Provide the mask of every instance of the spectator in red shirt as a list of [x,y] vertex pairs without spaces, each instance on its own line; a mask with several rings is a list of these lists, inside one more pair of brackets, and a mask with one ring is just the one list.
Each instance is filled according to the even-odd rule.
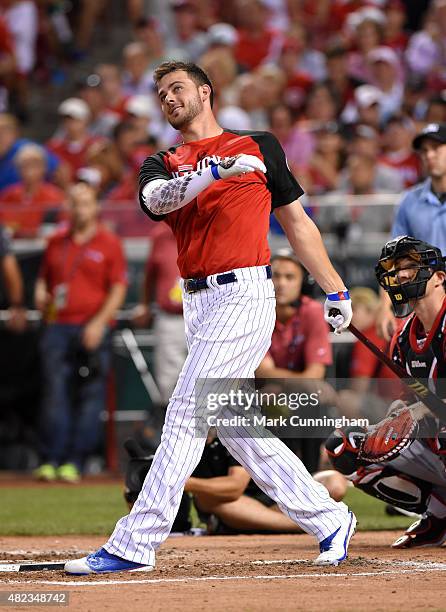
[[252,70],[259,66],[262,62],[270,53],[274,39],[274,32],[267,27],[267,12],[265,4],[260,0],[237,0],[236,5],[236,12],[239,38],[235,51],[235,55],[238,62],[241,67],[246,70]]
[[69,182],[73,181],[78,170],[87,165],[87,155],[92,145],[98,141],[98,137],[93,136],[89,134],[88,128],[91,117],[91,112],[86,102],[79,98],[68,98],[58,107],[58,113],[62,120],[62,130],[60,135],[57,135],[47,143],[47,148],[60,158],[61,162],[64,162],[67,170],[67,177]]
[[322,307],[320,303],[307,296],[301,295],[302,284],[304,279],[304,270],[295,256],[287,249],[281,249],[272,259],[273,280],[276,294],[276,323],[269,352],[260,365],[256,373],[259,377],[272,378],[301,378],[324,379],[326,366],[332,364],[332,354],[328,335],[329,329],[324,320]]
[[100,436],[100,415],[105,405],[105,385],[111,357],[110,328],[117,310],[124,301],[127,283],[125,258],[119,238],[98,223],[99,208],[94,189],[86,184],[77,184],[70,189],[69,209],[70,221],[68,226],[51,237],[46,248],[35,290],[36,307],[43,313],[46,323],[41,340],[41,352],[44,386],[44,395],[41,418],[41,449],[44,462],[36,471],[36,477],[46,480],[62,479],[71,482],[78,482],[86,459],[96,447]]
[[154,317],[155,347],[155,375],[161,394],[163,403],[167,405],[176,383],[187,354],[184,326],[181,289],[179,283],[180,275],[176,261],[178,256],[176,240],[170,228],[163,224],[158,224],[153,233],[151,251],[147,264],[142,303],[136,307],[135,314],[139,323],[147,324],[152,315],[150,304],[155,303],[157,308]]
[[[325,375],[326,367],[332,363],[332,353],[328,335],[329,331],[327,323],[324,321],[322,305],[308,296],[300,295],[304,278],[304,269],[291,250],[284,249],[277,252],[272,258],[272,278],[274,283],[276,298],[276,321],[270,348],[256,372],[256,377],[263,378],[301,379],[322,380]],[[314,472],[318,469],[320,453],[318,439],[297,439],[285,440],[293,451],[300,455],[309,472]]]
[[47,155],[44,149],[36,144],[30,143],[24,145],[15,156],[14,160],[22,181],[4,189],[0,193],[0,217],[4,225],[8,227],[15,237],[34,237],[38,235],[45,221],[55,222],[57,218],[57,212],[65,200],[65,193],[53,184],[45,181],[47,170]]
[[402,115],[395,115],[389,119],[383,132],[382,139],[382,143],[384,147],[384,152],[379,159],[380,163],[396,170],[400,175],[404,188],[410,187],[420,180],[421,172],[421,164],[419,156],[413,150],[412,145],[412,141],[415,135],[415,127],[411,120]]

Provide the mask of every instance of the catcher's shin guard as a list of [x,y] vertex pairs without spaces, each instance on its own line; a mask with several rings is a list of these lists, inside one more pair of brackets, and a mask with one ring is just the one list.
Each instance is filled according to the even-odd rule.
[[426,512],[419,520],[414,523],[406,530],[405,534],[400,537],[392,544],[392,548],[402,549],[426,547],[432,547],[441,546],[446,540],[446,518],[440,519]]

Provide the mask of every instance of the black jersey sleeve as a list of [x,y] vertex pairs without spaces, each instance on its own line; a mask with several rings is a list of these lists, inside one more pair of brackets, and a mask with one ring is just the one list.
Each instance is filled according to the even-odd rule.
[[271,201],[272,210],[281,206],[289,204],[302,196],[304,192],[302,188],[295,178],[290,169],[283,149],[276,137],[270,133],[266,132],[258,139],[259,146],[267,169],[267,187],[271,193],[272,203]]
[[164,152],[159,152],[159,153],[149,156],[142,164],[139,174],[139,199],[140,205],[144,213],[150,217],[153,221],[160,221],[166,218],[167,215],[157,215],[153,213],[144,205],[144,201],[142,196],[142,192],[145,186],[152,181],[161,179],[170,181],[171,177],[164,163],[165,156]]

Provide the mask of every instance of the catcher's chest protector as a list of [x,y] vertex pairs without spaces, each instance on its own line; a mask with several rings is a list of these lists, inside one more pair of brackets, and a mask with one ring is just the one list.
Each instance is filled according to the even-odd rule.
[[[398,360],[411,375],[421,380],[433,379],[435,381],[436,393],[442,397],[446,397],[446,360],[445,356],[446,338],[446,314],[443,313],[429,335],[424,341],[417,340],[415,332],[416,326],[416,322],[415,318],[409,320],[403,329],[399,336],[393,353],[393,357],[397,356]],[[413,349],[416,345],[417,350]]]

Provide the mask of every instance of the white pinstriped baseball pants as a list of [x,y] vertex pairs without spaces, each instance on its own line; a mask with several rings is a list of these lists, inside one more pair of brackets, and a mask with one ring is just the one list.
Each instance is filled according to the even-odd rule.
[[[255,370],[269,348],[275,320],[275,303],[273,282],[267,279],[265,266],[235,270],[238,282],[219,286],[212,276],[209,280],[210,288],[190,294],[184,293],[184,311],[187,341],[189,352],[167,410],[161,441],[141,492],[130,514],[119,520],[105,548],[110,553],[138,563],[155,565],[155,551],[168,536],[178,508],[185,483],[200,460],[205,442],[205,436],[197,437],[195,430],[195,381],[199,378],[253,378]],[[277,502],[282,511],[321,542],[339,527],[347,512],[346,504],[333,502],[324,486],[314,481],[300,460],[278,439],[271,435],[264,437],[247,437],[244,428],[240,426],[240,437],[234,436],[234,427],[230,436],[218,429],[218,436],[234,457],[242,464],[265,493]]]

